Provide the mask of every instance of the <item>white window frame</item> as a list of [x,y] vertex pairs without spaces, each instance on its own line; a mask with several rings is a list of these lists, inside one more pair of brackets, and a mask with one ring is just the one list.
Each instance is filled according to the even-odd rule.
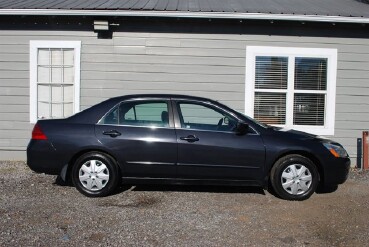
[[74,49],[74,69],[75,67],[74,76],[74,105],[73,114],[80,111],[80,65],[81,45],[81,41],[61,41],[32,40],[30,43],[30,123],[36,123],[38,119],[37,114],[37,102],[38,98],[37,81],[37,69],[38,49],[42,48],[51,49],[55,48],[66,49],[70,48]]
[[[315,48],[303,48],[281,47],[253,46],[247,46],[246,51],[245,101],[245,114],[254,118],[255,77],[255,60],[256,56],[271,56],[288,57],[288,85],[287,90],[269,89],[257,89],[258,92],[287,92],[286,105],[286,125],[275,125],[289,129],[294,129],[318,135],[334,135],[335,115],[336,82],[337,70],[337,49]],[[293,125],[293,111],[294,93],[302,92],[305,93],[321,93],[321,90],[294,90],[294,69],[295,57],[320,58],[327,58],[327,85],[325,103],[325,107],[324,126]]]

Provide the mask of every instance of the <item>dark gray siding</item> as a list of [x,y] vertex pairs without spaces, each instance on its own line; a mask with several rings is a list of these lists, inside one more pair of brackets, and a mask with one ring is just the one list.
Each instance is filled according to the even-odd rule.
[[24,151],[30,137],[32,126],[29,122],[29,40],[78,40],[82,42],[81,66],[81,110],[112,96],[139,93],[178,93],[209,97],[220,101],[240,111],[244,111],[246,46],[251,45],[279,46],[317,48],[338,48],[338,61],[335,134],[334,139],[342,143],[353,158],[356,154],[356,138],[361,136],[361,130],[369,128],[369,39],[351,38],[333,38],[309,37],[253,35],[225,34],[202,34],[131,32],[115,32],[112,39],[97,39],[96,34],[91,31],[6,31],[2,30],[0,37],[0,158],[25,159]]

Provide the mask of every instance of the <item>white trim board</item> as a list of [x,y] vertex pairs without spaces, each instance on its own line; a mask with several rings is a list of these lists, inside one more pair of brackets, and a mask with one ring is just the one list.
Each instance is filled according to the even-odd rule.
[[[335,115],[336,84],[337,68],[337,49],[315,48],[274,47],[259,46],[247,46],[246,51],[245,101],[245,114],[251,117],[255,116],[254,115],[255,75],[255,56],[274,56],[289,57],[289,68],[294,66],[293,62],[295,57],[303,57],[324,58],[328,58],[327,83],[325,109],[325,126],[313,126],[293,125],[292,123],[293,109],[292,108],[293,102],[291,98],[287,98],[286,107],[286,124],[281,127],[291,128],[319,135],[334,135]],[[293,90],[293,79],[292,70],[288,69],[289,79],[288,81],[289,85],[287,90],[279,90],[285,92],[290,95],[300,91],[306,93],[315,93],[315,89],[309,91]],[[261,90],[264,91],[271,91],[276,92],[277,90]]]
[[80,65],[81,45],[81,41],[61,41],[31,40],[30,43],[30,123],[37,123],[37,101],[38,97],[37,86],[37,52],[39,48],[73,48],[75,52],[74,53],[75,78],[74,79],[74,113],[80,112]]

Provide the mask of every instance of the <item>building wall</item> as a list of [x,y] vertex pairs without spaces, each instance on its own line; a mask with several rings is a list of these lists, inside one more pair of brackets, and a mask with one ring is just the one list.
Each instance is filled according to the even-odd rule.
[[338,48],[338,60],[335,135],[332,139],[342,143],[352,157],[356,158],[356,138],[361,137],[361,131],[369,128],[369,38],[314,37],[288,36],[280,35],[184,33],[136,31],[124,31],[114,32],[112,39],[97,39],[97,35],[92,31],[74,31],[0,30],[0,159],[25,159],[25,150],[31,134],[32,126],[29,121],[29,40],[78,40],[82,42],[81,63],[81,110],[110,97],[127,94],[144,93],[177,93],[208,97],[218,100],[240,111],[244,111],[246,45],[318,48]]

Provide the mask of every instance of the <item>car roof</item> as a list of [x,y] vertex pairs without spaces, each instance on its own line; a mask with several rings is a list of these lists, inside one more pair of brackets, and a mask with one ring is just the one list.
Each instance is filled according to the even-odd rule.
[[217,102],[213,100],[208,98],[201,97],[188,95],[174,94],[131,94],[133,95],[128,95],[120,96],[112,98],[110,99],[123,100],[124,100],[136,98],[161,98],[180,99],[199,100],[203,101],[206,101]]
[[105,114],[116,105],[122,101],[133,99],[141,99],[139,98],[146,99],[152,98],[175,99],[197,100],[201,101],[208,102],[219,104],[219,102],[206,98],[194,96],[175,94],[133,94],[131,95],[127,95],[110,98],[102,102],[92,106],[66,119],[66,121],[77,123],[94,123],[98,122],[101,118]]

